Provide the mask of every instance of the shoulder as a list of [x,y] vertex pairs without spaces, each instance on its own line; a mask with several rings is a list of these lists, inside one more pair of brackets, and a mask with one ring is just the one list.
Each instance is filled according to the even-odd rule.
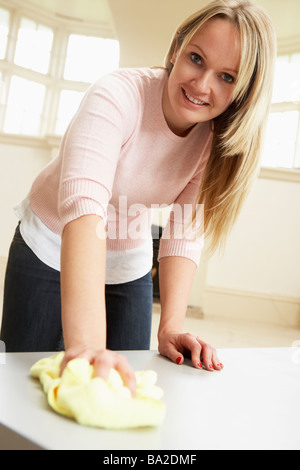
[[104,88],[112,94],[124,95],[126,97],[136,95],[136,97],[143,95],[145,93],[149,92],[165,80],[167,72],[162,68],[123,68],[115,71],[100,78],[92,87],[95,90]]
[[126,134],[130,135],[142,118],[144,111],[146,102],[149,102],[149,96],[158,96],[158,90],[165,78],[167,73],[165,69],[139,68],[123,68],[105,75],[100,78],[89,87],[81,103],[78,114],[82,115],[86,112],[90,116],[101,116],[114,123],[119,123],[119,127],[124,127],[128,128]]
[[107,75],[107,77],[118,77],[126,82],[138,83],[149,82],[163,79],[163,78],[167,73],[166,69],[158,67],[152,67],[154,68],[147,67],[142,68],[121,68]]
[[149,99],[149,97],[157,96],[160,88],[165,80],[168,72],[162,68],[123,68],[112,72],[102,77],[92,84],[86,95],[87,102],[97,105],[113,107],[121,112],[128,120],[128,113],[133,114],[138,114],[143,112],[144,105]]

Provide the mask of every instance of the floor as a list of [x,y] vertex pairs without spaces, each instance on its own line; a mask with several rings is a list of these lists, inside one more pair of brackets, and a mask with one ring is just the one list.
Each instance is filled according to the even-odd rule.
[[[185,331],[199,336],[204,340],[218,349],[229,348],[248,348],[271,347],[289,347],[293,345],[300,346],[300,329],[267,324],[263,324],[213,317],[208,318],[198,315],[201,318],[195,318],[192,312],[186,316],[185,325]],[[160,307],[155,303],[154,308],[152,326],[151,349],[156,350],[158,346],[157,339],[157,333],[160,316]],[[2,293],[0,290],[0,300],[1,304],[0,315],[0,323],[1,325],[2,307]]]
[[[187,316],[185,322],[185,331],[199,336],[204,340],[218,349],[233,348],[249,348],[272,347],[289,347],[293,345],[300,345],[300,328],[283,327],[275,325],[263,324],[213,317],[194,318]],[[152,330],[151,349],[157,349],[157,331],[159,323],[160,314],[157,308],[153,315]]]

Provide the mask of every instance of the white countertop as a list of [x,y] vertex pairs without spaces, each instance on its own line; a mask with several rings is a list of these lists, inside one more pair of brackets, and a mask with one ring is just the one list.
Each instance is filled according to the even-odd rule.
[[189,359],[181,366],[174,364],[154,351],[131,351],[123,352],[135,370],[154,369],[158,374],[158,385],[163,388],[167,412],[164,422],[160,427],[123,431],[111,431],[81,426],[72,420],[57,414],[49,408],[39,381],[30,377],[30,367],[40,358],[49,356],[53,353],[10,353],[0,355],[0,449],[15,448],[36,448],[54,450],[84,449],[105,450],[141,450],[262,449],[300,449],[300,348],[267,348],[263,349],[224,349],[217,352],[225,368],[220,372],[209,372],[193,368]]

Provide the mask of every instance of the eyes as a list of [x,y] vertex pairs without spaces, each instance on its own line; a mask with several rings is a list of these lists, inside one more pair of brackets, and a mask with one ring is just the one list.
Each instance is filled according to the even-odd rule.
[[191,53],[191,58],[192,62],[197,63],[195,64],[200,64],[202,63],[202,59],[201,56],[195,53]]
[[[201,65],[203,64],[203,60],[201,56],[199,54],[195,53],[191,53],[190,56],[192,62],[197,65]],[[233,84],[235,81],[234,77],[227,73],[222,73],[219,75],[223,81],[229,84]]]

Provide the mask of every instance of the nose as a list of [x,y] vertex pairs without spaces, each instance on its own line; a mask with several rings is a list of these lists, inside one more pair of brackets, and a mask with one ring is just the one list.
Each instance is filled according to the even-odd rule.
[[199,94],[203,94],[207,95],[210,94],[212,87],[212,79],[213,81],[212,73],[209,71],[202,71],[198,76],[194,78],[193,82],[194,82],[195,89]]

